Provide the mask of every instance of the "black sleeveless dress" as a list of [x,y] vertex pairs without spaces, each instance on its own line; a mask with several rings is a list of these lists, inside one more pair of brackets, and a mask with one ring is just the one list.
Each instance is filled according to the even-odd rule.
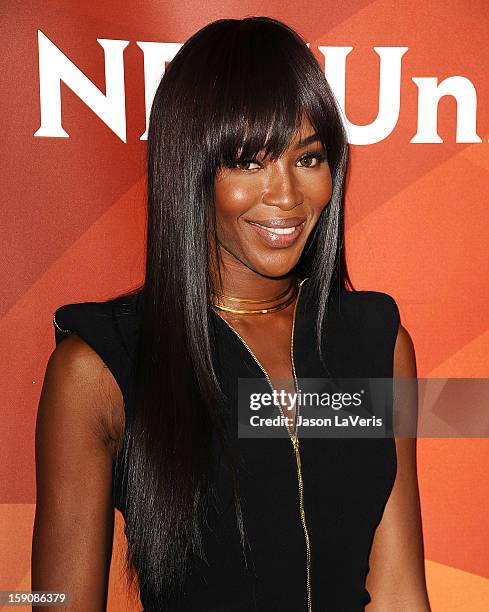
[[[217,488],[222,505],[217,515],[209,516],[203,533],[208,564],[196,563],[186,582],[185,599],[164,607],[149,591],[139,593],[145,612],[167,611],[222,612],[360,612],[371,599],[365,585],[370,550],[375,530],[380,521],[396,475],[395,441],[392,437],[368,438],[335,438],[301,437],[299,427],[301,487],[298,462],[290,437],[259,439],[238,437],[236,411],[238,377],[263,379],[263,371],[243,342],[222,318],[215,314],[216,343],[214,357],[220,379],[229,401],[230,442],[239,456],[239,483],[246,531],[251,553],[251,565],[246,569],[240,544],[231,484],[224,471],[217,470]],[[334,290],[330,296],[323,350],[328,371],[324,370],[315,345],[315,304],[304,279],[296,306],[293,352],[297,378],[337,377],[342,378],[391,378],[393,374],[393,354],[399,323],[399,312],[394,298],[382,292]],[[72,332],[76,332],[99,354],[118,382],[126,403],[126,412],[131,410],[131,366],[138,335],[138,326],[141,314],[140,297],[138,293],[127,298],[65,305],[57,309],[54,318],[56,344]],[[113,497],[115,507],[125,514],[125,494],[120,479],[114,476]]]

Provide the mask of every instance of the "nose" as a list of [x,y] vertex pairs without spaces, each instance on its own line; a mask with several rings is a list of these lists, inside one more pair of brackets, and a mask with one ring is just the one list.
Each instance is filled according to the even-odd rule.
[[293,171],[288,167],[284,161],[279,159],[267,165],[266,182],[262,197],[263,203],[272,206],[277,206],[284,210],[288,210],[292,209],[303,202],[303,194],[297,179],[294,175]]

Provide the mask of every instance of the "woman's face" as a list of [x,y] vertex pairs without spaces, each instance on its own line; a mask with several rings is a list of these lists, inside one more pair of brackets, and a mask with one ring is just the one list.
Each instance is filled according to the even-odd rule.
[[215,186],[215,197],[218,241],[223,259],[225,263],[232,259],[234,264],[238,262],[263,276],[276,277],[288,274],[298,261],[308,237],[312,231],[322,211],[329,201],[332,193],[332,179],[325,151],[318,139],[314,137],[314,131],[309,121],[304,117],[300,132],[295,136],[282,156],[277,161],[263,160],[263,151],[253,160],[242,161],[235,167],[221,169],[216,177]]

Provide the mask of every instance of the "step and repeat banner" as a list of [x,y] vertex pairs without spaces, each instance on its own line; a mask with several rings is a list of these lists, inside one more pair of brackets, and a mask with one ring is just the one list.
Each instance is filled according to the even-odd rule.
[[[60,0],[3,2],[1,25],[2,182],[0,342],[2,373],[0,468],[0,590],[29,590],[32,528],[35,510],[34,438],[36,413],[47,360],[54,347],[53,311],[63,303],[104,300],[141,282],[144,270],[146,129],[153,95],[159,78],[184,40],[214,19],[266,15],[286,22],[302,35],[321,64],[343,110],[350,143],[350,169],[346,192],[346,250],[354,288],[388,292],[397,300],[403,325],[409,330],[416,350],[419,377],[440,380],[434,404],[454,395],[443,390],[454,379],[486,379],[489,375],[489,81],[487,77],[489,9],[486,1],[355,0],[312,2],[168,2],[64,2]],[[450,435],[449,422],[446,435],[426,434],[418,440],[418,468],[428,586],[433,612],[489,611],[489,446],[487,427],[469,435]],[[122,518],[117,512],[107,608],[112,611],[141,609],[139,602],[126,594],[123,572],[124,539]],[[450,406],[453,420],[468,411],[464,396]],[[480,395],[477,406],[489,406]]]

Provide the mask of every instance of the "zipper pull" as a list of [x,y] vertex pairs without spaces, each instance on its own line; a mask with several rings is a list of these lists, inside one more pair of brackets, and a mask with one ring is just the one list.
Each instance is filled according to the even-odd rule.
[[299,447],[299,440],[297,434],[295,434],[291,436],[291,440],[295,451],[298,451]]

